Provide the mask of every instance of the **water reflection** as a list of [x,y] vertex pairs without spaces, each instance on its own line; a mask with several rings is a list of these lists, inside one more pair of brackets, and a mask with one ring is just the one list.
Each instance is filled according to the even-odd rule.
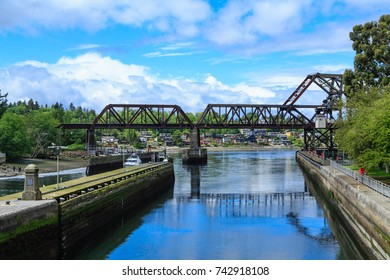
[[150,201],[145,209],[123,215],[81,242],[74,252],[66,252],[64,258],[71,259],[216,259],[344,259],[365,258],[356,249],[356,245],[328,207],[319,203],[320,198],[312,195],[313,183],[303,177],[302,173],[295,161],[295,151],[256,151],[252,152],[221,152],[209,153],[207,165],[197,166],[182,166],[180,154],[174,159],[175,177],[174,190],[167,193],[156,201]]
[[187,167],[190,169],[190,174],[191,196],[189,197],[194,198],[200,198],[200,166],[198,165],[191,165]]
[[327,201],[317,190],[316,184],[308,177],[306,173],[303,174],[305,181],[305,185],[311,192],[317,200],[323,210],[326,220],[329,224],[329,228],[337,241],[340,245],[340,251],[337,256],[337,259],[368,259],[368,256],[360,246],[359,243],[344,225],[343,220],[339,215],[326,201]]
[[137,212],[132,211],[122,215],[113,220],[97,231],[92,235],[82,240],[72,249],[65,252],[62,257],[64,259],[106,259],[111,252],[123,244],[132,233],[143,224],[143,217],[150,214],[155,207],[162,207],[167,200],[172,198],[173,194],[172,190],[168,190],[167,192],[163,193],[161,197],[151,202],[151,204],[144,208],[139,208]]
[[[334,259],[339,257],[339,246],[332,234],[323,212],[316,200],[307,190],[301,172],[295,163],[294,152],[282,151],[263,152],[240,152],[210,153],[207,166],[182,166],[179,158],[175,162],[176,179],[173,199],[169,199],[162,205],[156,206],[149,214],[144,216],[140,227],[133,231],[124,242],[108,255],[106,259]],[[289,213],[294,213],[294,220]]]

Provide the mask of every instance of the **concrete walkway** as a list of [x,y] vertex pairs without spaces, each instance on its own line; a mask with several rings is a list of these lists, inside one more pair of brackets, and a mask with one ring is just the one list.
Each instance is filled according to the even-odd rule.
[[7,204],[7,201],[1,201],[0,204],[0,220],[4,217],[8,215],[11,215],[25,211],[29,211],[31,209],[36,208],[40,206],[44,206],[57,202],[54,200],[46,200],[26,201],[18,200],[12,199],[14,200],[9,200],[9,204]]

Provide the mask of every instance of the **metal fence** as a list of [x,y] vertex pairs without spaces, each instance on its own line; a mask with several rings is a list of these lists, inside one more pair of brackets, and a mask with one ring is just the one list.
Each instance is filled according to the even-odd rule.
[[390,186],[379,181],[373,179],[367,176],[358,174],[359,173],[355,171],[345,167],[341,165],[334,161],[330,161],[330,166],[351,177],[357,180],[368,187],[389,198],[390,198]]

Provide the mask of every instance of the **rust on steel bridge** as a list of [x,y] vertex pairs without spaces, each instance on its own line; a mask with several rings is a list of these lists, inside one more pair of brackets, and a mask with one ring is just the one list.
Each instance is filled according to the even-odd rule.
[[[198,129],[247,128],[253,129],[260,128],[283,129],[304,129],[306,147],[314,146],[315,142],[319,142],[333,149],[333,105],[336,99],[340,98],[343,93],[342,75],[336,74],[326,74],[316,73],[307,76],[304,80],[282,105],[252,104],[208,104],[199,119],[193,122],[183,110],[178,105],[136,104],[108,104],[91,124],[61,124],[64,129],[86,129],[89,135],[93,133],[94,129],[146,129],[150,128],[161,129]],[[318,105],[294,105],[307,89],[313,83],[320,87],[327,94],[327,98]],[[330,120],[325,129],[319,130],[315,129],[315,117],[320,114]]]

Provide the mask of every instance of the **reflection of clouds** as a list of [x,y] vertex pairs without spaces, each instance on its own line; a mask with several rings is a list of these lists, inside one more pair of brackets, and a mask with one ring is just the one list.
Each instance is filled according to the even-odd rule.
[[[286,216],[289,212],[294,211],[301,214],[302,204],[314,198],[302,193],[295,193],[287,194],[274,193],[270,194],[245,195],[241,194],[202,194],[199,199],[192,199],[187,196],[176,196],[172,200],[168,200],[162,207],[157,208],[143,219],[143,223],[126,241],[126,245],[122,245],[121,259],[134,259],[134,252],[139,252],[138,259],[254,259],[322,259],[331,258],[334,253],[333,247],[323,248],[316,242],[301,233],[291,224]],[[314,220],[322,221],[324,217],[318,217]],[[332,245],[337,247],[337,243]]]
[[[285,217],[293,208],[293,211],[300,211],[300,213],[306,217],[318,218],[318,205],[315,198],[304,192],[296,192],[294,193],[265,193],[251,194],[229,193],[214,194],[212,193],[206,194],[204,193],[199,196],[198,203],[204,204],[208,215],[212,217],[216,216],[221,217],[269,217],[280,218]],[[175,204],[180,205],[192,201],[192,197],[185,195],[176,195],[175,200]]]
[[[125,259],[243,259],[334,259],[339,247],[335,242],[324,246],[310,237],[319,233],[324,222],[323,212],[314,197],[304,191],[303,179],[294,160],[295,151],[261,151],[257,152],[210,152],[208,164],[194,167],[181,165],[181,157],[175,158],[175,192],[174,197],[155,209],[143,218],[143,224],[128,237],[124,244],[113,253]],[[289,220],[287,216],[289,212],[298,213],[300,220],[300,224],[307,229],[306,233],[310,236],[301,233]],[[192,191],[199,186],[200,193],[195,197]],[[271,175],[271,169],[278,170]],[[296,175],[299,179],[291,180]]]

